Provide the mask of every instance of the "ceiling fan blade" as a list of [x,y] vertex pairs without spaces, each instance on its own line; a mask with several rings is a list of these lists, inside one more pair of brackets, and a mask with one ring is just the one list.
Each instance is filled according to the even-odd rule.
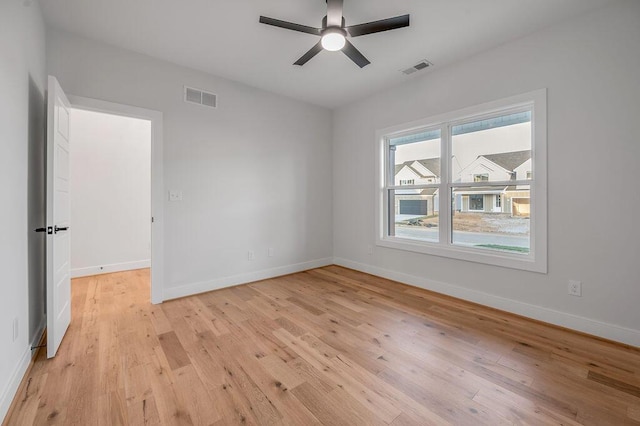
[[410,15],[404,15],[395,17],[372,22],[351,26],[345,28],[351,37],[356,37],[369,34],[391,30],[406,27],[410,25]]
[[311,59],[316,56],[319,52],[323,50],[323,48],[321,44],[321,42],[319,42],[315,45],[299,59],[293,64],[301,66],[305,64]]
[[276,19],[263,16],[260,16],[259,21],[261,23],[274,26],[281,28],[306,33],[321,36],[321,29],[298,24]]
[[342,27],[343,9],[343,0],[327,0],[327,27]]
[[345,45],[342,50],[344,54],[348,57],[361,68],[362,68],[370,64],[370,61],[365,57],[360,52],[354,45],[347,40],[346,41]]

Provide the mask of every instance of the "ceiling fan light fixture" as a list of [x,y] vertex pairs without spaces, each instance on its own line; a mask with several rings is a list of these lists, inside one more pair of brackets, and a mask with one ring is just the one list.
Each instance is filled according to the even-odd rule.
[[338,28],[329,28],[322,33],[321,44],[324,49],[328,51],[339,51],[345,46],[346,40],[345,36],[344,31]]

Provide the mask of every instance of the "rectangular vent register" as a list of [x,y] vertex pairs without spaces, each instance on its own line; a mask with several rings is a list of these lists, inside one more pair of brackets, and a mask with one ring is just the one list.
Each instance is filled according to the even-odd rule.
[[217,108],[217,95],[215,94],[198,89],[192,87],[184,86],[184,100],[189,103],[196,104],[212,108]]

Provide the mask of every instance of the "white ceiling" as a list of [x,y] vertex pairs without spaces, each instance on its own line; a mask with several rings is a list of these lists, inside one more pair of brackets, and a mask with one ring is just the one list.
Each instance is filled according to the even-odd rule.
[[356,38],[351,41],[373,63],[361,70],[341,52],[322,52],[303,67],[291,65],[319,40],[315,36],[258,24],[259,15],[263,15],[319,28],[327,7],[323,0],[40,0],[47,25],[172,62],[301,100],[331,108],[337,107],[428,72],[424,71],[407,76],[399,72],[426,58],[438,68],[616,0],[345,0],[344,13],[347,26],[404,14],[411,13],[411,27]]

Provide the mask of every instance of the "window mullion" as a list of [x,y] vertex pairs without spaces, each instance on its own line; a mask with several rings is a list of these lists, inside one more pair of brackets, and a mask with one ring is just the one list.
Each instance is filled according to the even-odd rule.
[[451,208],[450,183],[451,182],[450,159],[450,154],[451,150],[450,143],[450,125],[444,124],[441,128],[441,175],[439,211],[439,243],[447,246],[450,244]]
[[395,228],[392,221],[394,217],[394,211],[392,205],[392,197],[390,197],[390,192],[391,188],[395,183],[393,172],[395,161],[395,148],[389,144],[388,138],[385,138],[385,151],[384,155],[387,157],[385,163],[384,180],[385,216],[384,233],[391,237],[395,236]]
[[492,187],[507,186],[511,186],[534,185],[534,180],[533,179],[529,180],[521,180],[499,181],[492,181],[470,182],[454,182],[451,186],[459,188],[472,187]]

